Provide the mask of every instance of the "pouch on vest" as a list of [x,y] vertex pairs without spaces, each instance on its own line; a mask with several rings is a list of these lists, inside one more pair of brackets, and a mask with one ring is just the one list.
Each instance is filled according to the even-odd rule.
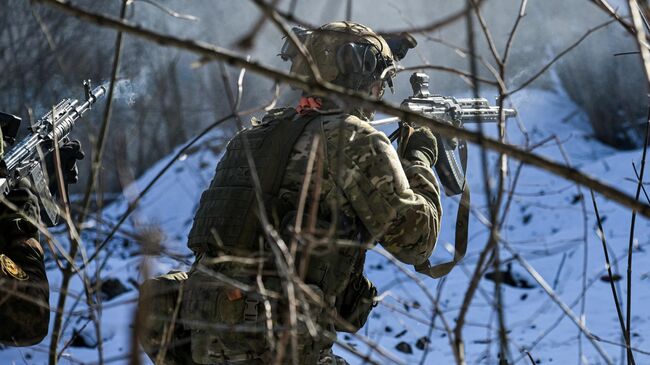
[[161,351],[165,351],[163,364],[193,364],[187,352],[190,333],[184,329],[180,312],[180,307],[182,303],[182,298],[185,294],[184,285],[188,277],[187,273],[177,271],[146,280],[140,287],[140,294],[138,304],[138,310],[142,318],[142,329],[139,333],[139,340],[144,350],[152,361],[155,361]]
[[[273,336],[275,341],[279,340],[280,331],[284,328],[284,314],[280,311],[287,308],[286,303],[279,304],[275,299],[267,299],[271,307],[270,315],[273,320],[273,332],[269,333],[267,326],[267,314],[263,297],[258,293],[246,293],[216,281],[207,274],[193,272],[188,281],[182,314],[185,327],[191,329],[192,360],[200,364],[210,364],[264,359],[277,350],[269,346],[269,336]],[[299,321],[297,328],[299,351],[302,357],[318,356],[318,351],[313,351],[317,344],[310,334],[304,321]],[[322,303],[312,303],[310,315],[314,321],[321,316],[323,296],[322,291],[314,285],[308,285]],[[274,291],[281,286],[265,284]],[[302,361],[299,363],[313,363],[313,361]],[[247,285],[256,285],[251,282],[246,282]],[[233,292],[239,293],[233,296]]]
[[[208,273],[192,271],[186,285],[186,294],[183,301],[182,310],[182,316],[185,327],[191,330],[191,344],[193,361],[200,364],[211,364],[229,361],[243,361],[257,358],[267,351],[266,330],[266,321],[263,302],[258,295],[244,292],[214,278]],[[276,315],[274,305],[272,311],[272,316]],[[248,285],[254,284],[250,282],[242,283]]]
[[376,306],[375,298],[377,295],[377,288],[373,285],[371,281],[361,274],[357,274],[348,284],[343,293],[337,297],[336,306],[339,316],[348,323],[336,323],[335,327],[337,331],[355,333],[364,326],[373,307]]

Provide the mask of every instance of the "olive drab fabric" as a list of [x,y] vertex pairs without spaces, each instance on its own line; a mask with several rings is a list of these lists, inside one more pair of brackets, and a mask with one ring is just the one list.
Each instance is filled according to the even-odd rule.
[[[39,210],[37,198],[30,190],[28,183],[24,181],[4,198],[20,211],[19,213],[0,200],[0,343],[12,346],[27,346],[39,343],[47,335],[49,320],[49,288],[44,265],[43,250],[38,241],[38,229],[23,217],[27,216],[37,221],[39,214]],[[2,157],[2,137],[0,129],[0,157]]]
[[11,346],[29,346],[39,343],[47,334],[50,315],[49,306],[49,288],[43,261],[43,252],[37,240],[32,237],[22,237],[14,238],[0,243],[0,290],[0,339],[0,343]]
[[196,253],[208,253],[212,255],[249,253],[257,250],[260,227],[259,214],[256,209],[256,196],[253,178],[247,154],[249,152],[254,163],[255,174],[259,179],[262,196],[271,216],[277,216],[277,209],[280,209],[275,200],[283,174],[282,168],[286,163],[291,148],[311,118],[298,118],[294,108],[277,110],[264,120],[262,124],[254,128],[242,131],[229,142],[225,154],[217,166],[215,176],[209,187],[202,195],[199,208],[194,218],[194,223],[189,234],[188,246]]
[[172,272],[158,277],[147,280],[140,286],[140,294],[138,304],[138,312],[141,319],[141,324],[138,339],[144,350],[157,365],[193,365],[189,330],[184,329],[180,316],[180,307],[185,290],[185,286],[188,276],[186,272]]

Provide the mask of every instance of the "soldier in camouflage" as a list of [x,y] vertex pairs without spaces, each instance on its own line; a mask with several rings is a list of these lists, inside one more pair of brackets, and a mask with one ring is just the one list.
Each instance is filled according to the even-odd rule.
[[[440,227],[441,209],[439,187],[431,168],[437,157],[435,138],[427,128],[406,130],[396,153],[388,138],[367,123],[373,116],[372,111],[353,105],[343,105],[326,96],[303,93],[298,107],[273,110],[251,128],[243,130],[231,140],[208,189],[204,192],[190,232],[188,245],[197,256],[190,273],[175,273],[146,282],[141,293],[141,312],[145,313],[141,341],[150,358],[166,364],[346,364],[345,360],[331,353],[337,331],[355,332],[363,326],[373,306],[377,290],[363,273],[366,250],[378,242],[401,262],[418,265],[426,262],[434,248]],[[324,80],[381,99],[386,84],[391,84],[395,64],[416,42],[409,36],[385,39],[365,26],[350,22],[334,22],[313,30],[297,32]],[[311,77],[310,64],[290,45],[283,48],[282,57],[293,62],[291,72]]]
[[[34,194],[28,181],[24,180],[6,195],[0,194],[0,344],[12,346],[29,346],[39,343],[47,335],[50,315],[49,298],[49,287],[44,264],[44,253],[39,241],[38,226],[40,211],[37,198]],[[61,165],[66,183],[74,183],[77,179],[76,160],[83,158],[79,141],[73,141],[61,147]],[[2,130],[6,126],[1,124],[0,133],[0,159],[4,154],[4,140]]]
[[[38,219],[39,213],[38,201],[27,186],[23,185],[11,191],[6,197],[9,204],[0,201],[0,324],[0,343],[15,346],[26,346],[38,343],[44,338],[48,331],[49,315],[49,289],[43,261],[43,250],[38,241],[38,228],[23,217],[27,216],[34,221]],[[4,140],[0,128],[0,158],[4,153]],[[12,209],[9,205],[15,206],[18,210]]]

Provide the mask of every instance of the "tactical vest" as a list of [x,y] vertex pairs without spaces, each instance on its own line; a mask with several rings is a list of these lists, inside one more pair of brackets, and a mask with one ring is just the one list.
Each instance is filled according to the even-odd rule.
[[266,116],[261,125],[241,131],[229,143],[223,157],[217,166],[215,175],[208,189],[203,192],[193,225],[189,234],[188,246],[196,253],[206,253],[213,256],[224,254],[244,254],[257,251],[259,246],[258,238],[261,232],[256,196],[251,167],[247,154],[247,148],[253,162],[260,184],[263,200],[267,215],[277,225],[277,217],[283,218],[288,208],[279,203],[277,197],[289,156],[296,141],[313,117],[298,117],[294,109],[280,109]]
[[[257,257],[260,250],[260,241],[263,236],[259,218],[250,165],[246,155],[245,142],[255,165],[262,192],[263,201],[268,218],[280,233],[289,233],[283,230],[294,223],[297,202],[283,202],[278,197],[288,161],[296,141],[311,122],[317,123],[328,116],[316,114],[298,117],[293,109],[283,109],[265,116],[262,124],[238,133],[230,142],[223,157],[217,166],[215,175],[208,189],[203,193],[189,236],[188,246],[197,254],[204,253],[213,257],[228,255],[244,257]],[[319,286],[326,294],[336,296],[344,290],[352,274],[363,272],[364,253],[365,249],[341,246],[333,250],[328,249],[324,252],[313,251],[309,261],[309,268],[305,282]],[[337,227],[336,238],[365,242],[363,235],[365,231],[358,220],[339,214],[338,223],[318,220],[317,224],[325,232],[332,223]],[[257,266],[232,262],[219,264],[211,269],[244,279],[249,272],[257,273]],[[267,259],[267,273],[272,273],[274,267],[270,249],[265,246],[263,259]],[[298,255],[294,258],[298,266],[302,255]],[[286,240],[290,234],[283,234]],[[262,244],[268,244],[262,239]]]
[[[318,114],[299,117],[293,109],[283,109],[266,116],[261,125],[240,132],[230,142],[223,157],[217,166],[215,175],[207,190],[203,192],[189,237],[188,245],[197,255],[204,254],[214,257],[229,255],[244,257],[258,257],[261,244],[265,246],[265,286],[272,290],[283,291],[274,269],[274,260],[270,259],[271,253],[264,238],[257,209],[258,204],[251,174],[250,159],[254,162],[261,189],[263,202],[271,224],[286,238],[288,234],[283,230],[294,222],[297,202],[284,202],[279,199],[279,192],[293,147],[310,123],[317,123],[327,118]],[[315,249],[309,256],[308,268],[304,280],[307,285],[316,285],[322,292],[327,303],[335,308],[348,324],[343,327],[337,326],[337,330],[354,332],[363,326],[374,303],[376,289],[363,275],[365,247],[328,245],[326,251]],[[325,232],[332,223],[336,225],[336,238],[366,242],[367,234],[358,220],[339,214],[338,222],[318,219],[317,225]],[[247,265],[235,262],[212,264],[212,269],[243,282],[253,280],[257,272],[257,265]],[[189,288],[186,300],[194,303],[183,306],[203,320],[211,316],[200,314],[205,302],[205,292],[209,283],[202,281],[198,284],[196,296]],[[231,315],[227,320],[246,322],[246,316]],[[297,268],[304,256],[299,253],[295,258]],[[206,308],[214,308],[214,302],[208,301]],[[254,292],[251,297],[246,300],[255,300]],[[223,308],[219,312],[231,313]]]

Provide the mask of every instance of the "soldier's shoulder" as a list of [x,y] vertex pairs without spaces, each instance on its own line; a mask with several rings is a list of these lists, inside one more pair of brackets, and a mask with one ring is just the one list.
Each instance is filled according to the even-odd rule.
[[261,120],[257,120],[257,122],[252,122],[253,126],[268,124],[274,122],[284,120],[291,119],[295,117],[297,113],[295,108],[289,107],[283,107],[279,108],[276,108],[268,110]]
[[324,126],[325,131],[331,131],[331,132],[343,130],[349,133],[353,133],[370,134],[377,131],[368,122],[356,116],[348,114],[336,114],[332,115],[323,116]]

